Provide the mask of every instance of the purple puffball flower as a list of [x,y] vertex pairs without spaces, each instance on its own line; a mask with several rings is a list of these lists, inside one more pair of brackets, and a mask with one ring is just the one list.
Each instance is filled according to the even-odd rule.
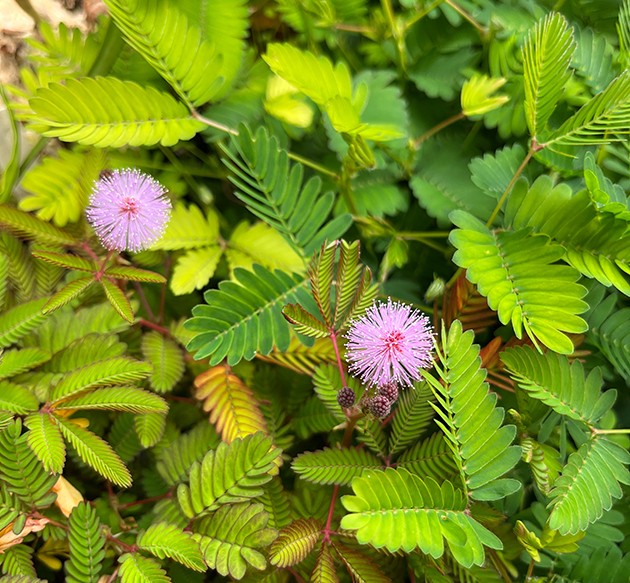
[[109,250],[138,252],[149,247],[161,237],[170,218],[171,210],[170,200],[165,196],[166,189],[158,182],[150,176],[134,169],[122,169],[109,173],[95,183],[86,214],[88,220],[104,246]]
[[419,369],[430,367],[433,361],[432,354],[434,333],[427,316],[404,304],[395,303],[388,299],[387,303],[382,302],[376,303],[368,309],[365,315],[352,323],[347,334],[346,356],[351,374],[358,376],[367,386],[381,386],[393,382],[408,386],[420,379]]

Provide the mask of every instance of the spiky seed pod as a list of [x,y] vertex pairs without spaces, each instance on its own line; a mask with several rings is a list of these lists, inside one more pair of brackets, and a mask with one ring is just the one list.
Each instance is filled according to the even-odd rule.
[[338,393],[337,398],[339,405],[343,408],[349,408],[353,406],[355,402],[356,397],[354,392],[351,388],[347,387],[343,387]]
[[393,382],[391,382],[381,386],[378,390],[378,394],[387,398],[390,403],[390,405],[396,402],[399,396],[399,392],[397,384]]
[[381,395],[375,395],[369,402],[368,406],[369,410],[375,417],[379,418],[383,418],[387,416],[390,412],[391,408],[391,403],[385,396]]

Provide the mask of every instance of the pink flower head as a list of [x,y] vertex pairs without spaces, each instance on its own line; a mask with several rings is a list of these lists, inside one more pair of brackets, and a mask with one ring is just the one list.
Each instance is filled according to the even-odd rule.
[[371,386],[381,386],[393,382],[408,386],[420,379],[419,368],[429,368],[432,363],[433,333],[428,317],[406,305],[399,303],[395,303],[388,299],[387,303],[381,302],[370,307],[364,316],[353,322],[346,336],[349,341],[346,347],[346,357],[350,364],[349,369],[352,374],[358,376],[364,384]]
[[170,200],[165,196],[165,188],[150,176],[134,169],[122,169],[109,173],[95,183],[89,205],[86,211],[87,218],[104,246],[109,250],[138,252],[149,247],[161,237],[170,218],[171,208]]

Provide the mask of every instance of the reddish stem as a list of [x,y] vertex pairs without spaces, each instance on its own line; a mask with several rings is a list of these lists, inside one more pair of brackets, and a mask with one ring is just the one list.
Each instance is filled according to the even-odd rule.
[[123,504],[118,504],[117,509],[124,509],[129,508],[135,506],[147,504],[155,502],[167,498],[172,498],[172,492],[168,492],[165,494],[159,495],[145,499],[135,501]]
[[346,382],[345,373],[341,359],[340,352],[338,346],[337,339],[337,335],[336,331],[331,329],[329,333],[333,346],[341,379],[342,384],[345,388]]
[[100,280],[105,272],[105,270],[109,261],[114,253],[114,251],[113,250],[109,250],[99,270],[95,273],[95,277],[96,281],[100,281]]
[[162,334],[162,335],[170,337],[171,335],[170,331],[166,328],[150,321],[142,318],[141,317],[138,321],[141,325],[154,330]]

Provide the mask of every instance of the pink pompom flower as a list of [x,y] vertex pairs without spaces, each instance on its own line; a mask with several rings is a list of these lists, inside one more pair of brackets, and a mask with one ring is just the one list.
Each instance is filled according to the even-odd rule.
[[408,306],[388,299],[387,303],[381,302],[375,304],[367,310],[366,314],[352,323],[347,334],[346,357],[350,364],[349,369],[350,373],[360,378],[367,386],[382,386],[392,382],[407,386],[420,379],[419,369],[430,367],[433,361],[432,353],[434,333],[427,316]]
[[108,249],[120,252],[126,250],[137,252],[148,248],[161,237],[170,218],[171,210],[170,200],[165,196],[166,189],[157,181],[150,176],[135,169],[114,170],[95,183],[86,215],[90,223],[104,246]]

